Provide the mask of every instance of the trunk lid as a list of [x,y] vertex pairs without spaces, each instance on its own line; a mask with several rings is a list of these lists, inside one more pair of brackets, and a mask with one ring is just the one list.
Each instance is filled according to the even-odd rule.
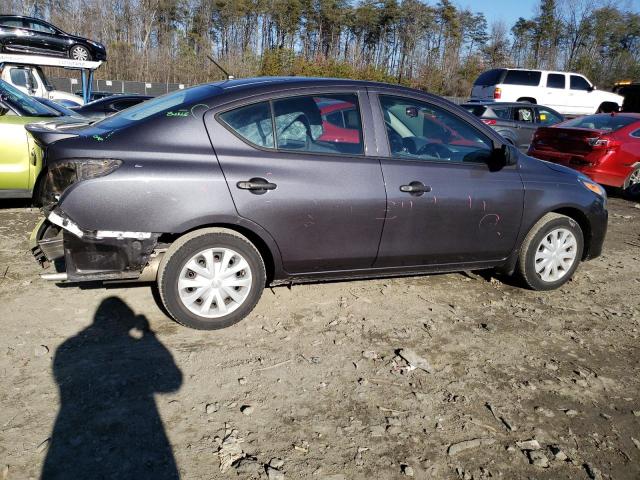
[[548,127],[539,127],[536,132],[533,139],[532,146],[537,150],[551,150],[559,152],[575,154],[585,154],[590,152],[594,149],[592,144],[590,144],[590,139],[596,139],[609,132],[603,130],[574,128]]

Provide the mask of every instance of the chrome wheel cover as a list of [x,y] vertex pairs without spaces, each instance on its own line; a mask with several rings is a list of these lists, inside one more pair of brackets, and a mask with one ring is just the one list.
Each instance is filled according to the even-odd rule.
[[180,271],[177,287],[180,301],[191,312],[198,316],[208,318],[218,318],[228,315],[240,307],[246,300],[251,290],[253,278],[250,266],[244,257],[234,250],[227,248],[208,248],[197,253],[187,260]]
[[636,169],[638,170],[633,171],[629,178],[628,183],[626,190],[630,193],[634,195],[640,194],[640,169]]
[[541,241],[536,250],[534,261],[536,274],[545,282],[555,282],[563,278],[569,271],[576,261],[577,249],[577,240],[571,231],[565,228],[557,228],[548,233]]
[[72,58],[75,60],[83,61],[87,61],[88,59],[88,52],[85,48],[81,47],[74,47],[72,50]]

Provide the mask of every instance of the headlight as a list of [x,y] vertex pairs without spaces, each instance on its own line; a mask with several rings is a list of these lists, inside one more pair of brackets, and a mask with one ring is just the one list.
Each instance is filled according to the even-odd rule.
[[594,193],[598,195],[606,198],[606,192],[604,188],[600,185],[586,178],[579,178],[579,182],[586,188]]
[[77,182],[107,175],[113,172],[122,164],[122,160],[108,159],[75,159],[56,163],[48,169],[48,170],[43,192],[42,202],[45,206],[52,203],[57,203],[60,196],[68,187]]

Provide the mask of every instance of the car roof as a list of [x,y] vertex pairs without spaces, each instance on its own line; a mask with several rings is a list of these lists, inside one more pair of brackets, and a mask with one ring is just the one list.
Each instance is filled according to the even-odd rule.
[[40,22],[47,24],[49,24],[50,23],[42,19],[34,17],[21,15],[0,15],[0,19],[13,18],[17,19],[32,20]]
[[502,107],[525,106],[530,106],[550,108],[539,104],[534,104],[523,102],[492,102],[489,101],[485,102],[466,102],[459,105],[464,107],[471,106],[476,106],[478,105],[488,107]]

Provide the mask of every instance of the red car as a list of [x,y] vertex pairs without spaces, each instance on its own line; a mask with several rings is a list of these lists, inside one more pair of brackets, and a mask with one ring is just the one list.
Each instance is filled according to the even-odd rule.
[[603,185],[622,188],[626,195],[634,199],[640,198],[640,113],[612,113],[610,114],[597,114],[577,118],[549,127],[539,128],[535,133],[528,152],[530,156],[571,167],[585,174],[595,181]]

